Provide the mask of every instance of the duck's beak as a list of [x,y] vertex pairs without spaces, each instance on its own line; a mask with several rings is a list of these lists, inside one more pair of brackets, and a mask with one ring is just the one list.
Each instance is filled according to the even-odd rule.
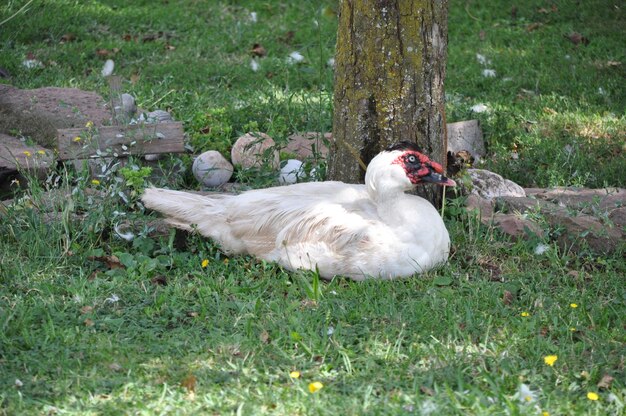
[[444,176],[440,173],[431,170],[428,174],[420,177],[421,181],[426,182],[437,184],[443,186],[456,186],[455,181]]

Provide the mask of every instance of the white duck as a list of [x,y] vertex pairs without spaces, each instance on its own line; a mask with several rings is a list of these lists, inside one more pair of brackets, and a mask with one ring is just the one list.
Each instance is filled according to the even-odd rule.
[[415,144],[404,142],[391,147],[377,155],[368,166],[364,185],[331,181],[305,183],[248,191],[238,195],[219,194],[204,196],[184,192],[153,188],[147,189],[141,198],[146,207],[164,213],[169,224],[185,230],[194,230],[217,241],[225,252],[233,254],[249,254],[269,261],[273,261],[290,270],[303,269],[318,270],[322,278],[330,279],[336,275],[346,276],[354,280],[369,278],[389,279],[408,276],[431,269],[447,260],[450,246],[449,234],[438,212],[426,199],[404,193],[423,181],[454,187],[455,182],[443,176],[442,166],[420,153]]

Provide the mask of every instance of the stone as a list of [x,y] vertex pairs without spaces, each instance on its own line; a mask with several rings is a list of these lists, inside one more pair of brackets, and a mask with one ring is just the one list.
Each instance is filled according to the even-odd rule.
[[601,223],[599,219],[586,215],[571,216],[558,214],[547,216],[550,225],[561,232],[557,239],[557,241],[563,250],[572,250],[579,253],[587,247],[596,254],[608,254],[614,252],[621,243],[623,245],[625,236],[621,231],[614,227],[610,227]]
[[508,235],[514,240],[523,239],[527,238],[532,235],[543,237],[543,232],[539,225],[533,221],[520,215],[511,214],[495,213],[493,223],[497,226],[499,230]]
[[217,187],[222,185],[229,181],[233,173],[233,166],[217,151],[212,150],[203,153],[195,159],[192,167],[192,171],[196,179],[205,186],[210,187]]
[[307,132],[299,134],[294,134],[287,137],[287,144],[284,150],[289,153],[303,160],[317,156],[325,159],[328,155],[328,145],[326,144],[332,142],[332,134],[330,133],[323,134],[315,132]]
[[565,207],[591,214],[599,210],[605,212],[617,207],[626,206],[626,189],[622,188],[603,188],[597,189],[566,187],[556,187],[558,188],[544,189],[532,188],[526,189],[527,195],[543,200],[553,202]]
[[494,215],[495,201],[486,199],[479,196],[475,194],[471,194],[467,196],[465,204],[466,210],[472,212],[476,212],[479,216],[481,222],[485,223],[489,222]]
[[276,149],[275,143],[273,139],[265,133],[252,133],[250,132],[238,138],[231,150],[231,159],[233,164],[240,166],[245,169],[255,168],[259,168],[268,163],[273,169],[278,170],[279,166],[279,153]]
[[148,123],[157,123],[173,121],[173,118],[170,113],[164,110],[156,110],[151,112],[147,113],[146,118]]
[[479,160],[486,155],[486,151],[480,124],[478,120],[469,120],[446,124],[447,130],[448,146],[447,150],[453,154],[456,154],[462,151],[467,151],[477,160]]
[[283,185],[290,184],[295,184],[300,179],[304,177],[305,173],[303,168],[303,164],[301,161],[294,159],[290,159],[285,162],[280,171],[279,178],[279,183]]
[[523,188],[514,182],[504,178],[500,175],[483,169],[468,169],[467,171],[472,181],[472,185],[469,193],[474,194],[487,199],[491,199],[504,196],[525,197],[526,194]]
[[617,208],[610,211],[608,217],[611,222],[618,228],[619,228],[624,232],[626,232],[626,206]]
[[18,130],[24,136],[29,137],[41,146],[51,149],[55,147],[56,129],[84,127],[89,120],[96,126],[111,125],[111,113],[107,107],[106,101],[98,94],[77,89],[48,87],[39,89],[23,90],[10,86],[0,84],[0,132],[8,133],[13,130]]
[[137,110],[137,105],[136,107],[135,98],[131,95],[124,92],[121,96],[121,110],[124,120],[129,120],[133,118]]

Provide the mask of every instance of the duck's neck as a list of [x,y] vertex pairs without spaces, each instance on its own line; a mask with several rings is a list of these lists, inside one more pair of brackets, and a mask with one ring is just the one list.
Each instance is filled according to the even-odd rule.
[[398,188],[384,188],[379,190],[379,192],[369,192],[371,198],[376,206],[377,212],[382,221],[390,225],[404,223],[406,214],[404,201],[406,200],[407,196],[404,189]]

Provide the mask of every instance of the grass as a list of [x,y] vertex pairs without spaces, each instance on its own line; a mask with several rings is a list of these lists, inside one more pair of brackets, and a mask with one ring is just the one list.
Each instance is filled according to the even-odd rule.
[[[405,281],[353,283],[339,278],[323,284],[314,273],[291,273],[247,257],[226,258],[211,242],[192,236],[182,247],[174,234],[148,239],[144,225],[147,218],[135,201],[147,175],[118,170],[94,184],[86,172],[60,168],[50,182],[15,191],[20,202],[9,208],[0,225],[0,414],[543,414],[622,414],[626,397],[624,358],[626,299],[624,285],[626,269],[621,252],[603,257],[576,255],[543,240],[512,242],[470,217],[452,200],[445,210],[455,251],[448,266]],[[216,147],[225,152],[239,133],[252,129],[266,131],[280,142],[294,131],[329,131],[331,120],[332,71],[325,62],[332,56],[336,21],[331,12],[335,2],[183,2],[59,1],[33,2],[29,10],[0,27],[0,66],[12,74],[11,83],[22,88],[69,86],[109,93],[99,73],[105,58],[115,59],[117,72],[128,81],[123,85],[145,109],[168,108],[184,124],[196,149]],[[626,97],[624,87],[623,10],[606,2],[567,3],[524,2],[513,19],[509,2],[451,2],[447,87],[449,121],[480,117],[491,155],[484,165],[526,186],[625,186],[624,142]],[[47,221],[32,207],[42,203],[42,192],[55,187],[72,195],[56,201],[57,221]],[[258,72],[251,71],[249,50],[258,42],[269,51]],[[113,228],[127,220],[136,236],[131,243],[119,238]],[[0,22],[27,2],[11,1],[0,7]],[[20,65],[30,51],[45,65],[29,71]],[[577,31],[589,38],[590,44],[576,46],[562,36]],[[286,57],[295,49],[305,56],[304,64],[288,65]],[[179,188],[196,186],[188,176],[168,181]],[[534,392],[534,401],[519,400],[522,382]],[[317,380],[325,386],[313,395],[307,385]],[[482,102],[489,112],[475,114],[470,108]],[[481,76],[484,67],[497,71],[495,79]],[[490,66],[478,63],[476,52],[493,61]],[[547,355],[558,355],[553,367],[543,362]],[[535,255],[537,244],[548,244],[545,254]],[[73,42],[59,42],[67,32],[76,36]],[[599,383],[605,375],[615,378],[609,386]],[[586,398],[590,391],[599,394],[597,402]],[[266,181],[248,176],[254,187]]]

